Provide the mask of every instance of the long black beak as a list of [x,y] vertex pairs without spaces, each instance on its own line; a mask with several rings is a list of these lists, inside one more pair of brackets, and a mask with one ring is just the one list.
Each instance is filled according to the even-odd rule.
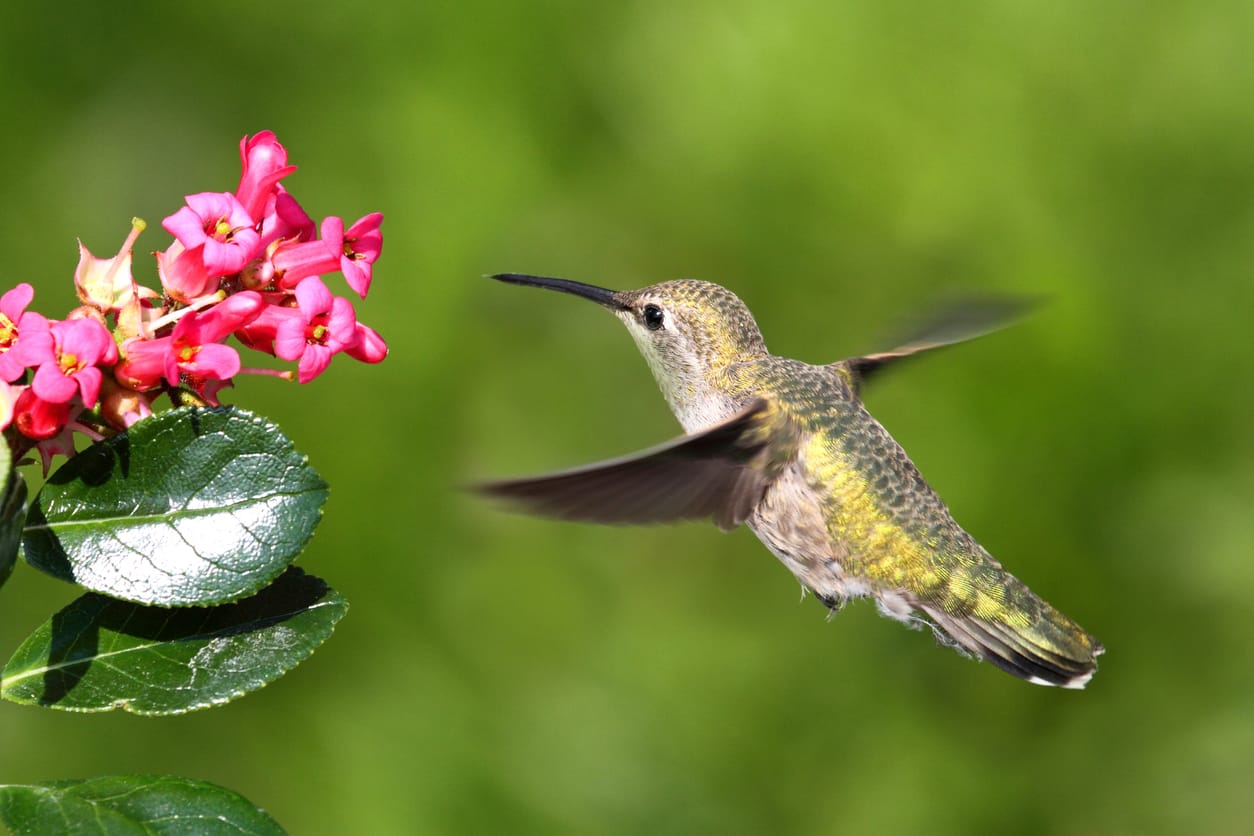
[[513,284],[542,288],[558,291],[586,298],[612,310],[625,310],[628,306],[620,299],[620,294],[614,291],[591,285],[569,280],[514,273],[502,273],[490,276],[490,278]]

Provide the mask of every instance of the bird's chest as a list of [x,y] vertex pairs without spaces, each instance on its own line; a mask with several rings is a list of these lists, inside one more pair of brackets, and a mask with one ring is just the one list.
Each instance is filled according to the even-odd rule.
[[841,601],[848,597],[865,594],[864,590],[846,575],[847,550],[830,536],[824,507],[811,475],[807,473],[804,458],[798,458],[788,465],[767,490],[760,504],[748,522],[752,531],[804,585],[826,600]]

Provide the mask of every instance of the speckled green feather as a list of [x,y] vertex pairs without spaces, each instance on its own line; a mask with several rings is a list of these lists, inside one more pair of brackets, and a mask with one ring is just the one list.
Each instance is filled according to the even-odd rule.
[[[770,355],[728,368],[727,383],[745,397],[766,397],[797,425],[802,439],[798,459],[804,463],[807,485],[820,499],[827,534],[846,556],[841,564],[851,589],[865,587],[874,597],[901,595],[904,603],[930,617],[959,645],[980,644],[960,627],[960,620],[974,618],[986,624],[975,636],[990,632],[1012,648],[1017,637],[1058,664],[1067,659],[1076,663],[1074,673],[1068,665],[1069,678],[1086,673],[1101,645],[1074,622],[1052,607],[1006,570],[954,520],[945,504],[927,483],[908,456],[854,394],[849,372],[843,365],[818,367]],[[831,590],[816,589],[822,595],[831,597]],[[887,605],[890,615],[901,612]]]

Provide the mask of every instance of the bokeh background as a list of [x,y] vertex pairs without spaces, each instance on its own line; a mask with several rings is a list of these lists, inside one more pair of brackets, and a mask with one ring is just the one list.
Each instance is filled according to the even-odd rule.
[[[1254,437],[1254,346],[1254,19],[1246,2],[865,2],[377,3],[366,6],[224,1],[210,4],[5,4],[0,10],[0,234],[4,285],[33,281],[40,309],[53,316],[71,307],[76,236],[99,254],[113,252],[137,214],[151,223],[137,248],[136,275],[156,278],[142,252],[166,246],[159,224],[191,192],[235,188],[239,136],[273,128],[301,170],[286,182],[314,217],[385,212],[385,252],[359,316],[390,339],[391,357],[377,368],[339,362],[312,387],[243,379],[232,397],[280,422],[334,488],[325,519],[300,564],[342,590],[354,608],[317,655],[269,688],[223,708],[170,719],[67,714],[0,703],[0,782],[166,771],[219,782],[263,805],[294,833],[1232,833],[1247,827],[1254,774]],[[483,273],[528,271],[629,288],[679,276],[719,280],[748,301],[774,351],[819,363],[881,347],[915,314],[957,290],[1043,294],[1049,302],[1021,326],[901,368],[867,392],[868,403],[974,534],[1015,572],[1106,642],[1101,671],[1084,693],[1031,687],[854,605],[831,621],[749,533],[695,525],[635,530],[566,525],[507,515],[460,490],[474,479],[542,471],[639,449],[678,432],[643,363],[615,320],[579,300],[494,284]],[[22,565],[0,593],[0,657],[77,592]]]

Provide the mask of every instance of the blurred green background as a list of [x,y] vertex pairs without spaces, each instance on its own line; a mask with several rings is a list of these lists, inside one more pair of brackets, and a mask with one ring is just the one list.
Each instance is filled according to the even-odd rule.
[[[280,422],[334,488],[324,521],[300,564],[342,590],[354,607],[332,639],[295,672],[236,704],[183,717],[80,716],[0,704],[0,782],[165,771],[223,783],[264,806],[294,833],[1231,833],[1247,827],[1254,770],[1252,341],[1254,299],[1254,18],[1247,3],[869,2],[380,3],[355,7],[225,1],[211,4],[6,4],[0,11],[3,286],[33,281],[40,310],[58,316],[71,306],[76,236],[101,255],[114,251],[135,214],[151,223],[137,248],[136,275],[152,283],[156,269],[138,253],[166,246],[159,224],[191,192],[235,188],[239,136],[273,128],[301,170],[286,183],[314,217],[384,211],[385,252],[359,316],[389,338],[392,356],[378,368],[340,362],[312,387],[244,379],[231,398]],[[877,348],[929,302],[959,289],[1046,294],[1051,302],[1021,326],[903,368],[870,389],[867,401],[972,533],[1023,579],[1101,638],[1109,650],[1087,692],[1033,688],[854,605],[831,621],[750,534],[694,525],[637,530],[565,525],[507,515],[460,490],[474,479],[537,472],[631,451],[673,436],[678,428],[621,326],[585,302],[484,281],[500,270],[536,272],[627,288],[681,276],[719,280],[747,300],[773,351],[819,363]],[[22,565],[0,593],[0,657],[77,592]]]

